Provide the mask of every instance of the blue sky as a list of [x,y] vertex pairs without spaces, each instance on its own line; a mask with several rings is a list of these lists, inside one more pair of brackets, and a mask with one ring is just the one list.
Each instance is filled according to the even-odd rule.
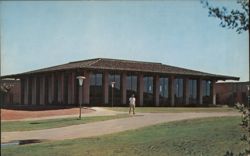
[[[176,1],[170,0],[168,1],[110,1],[106,2],[102,1],[76,1],[72,2],[66,1],[45,1],[35,2],[31,1],[15,2],[0,2],[1,33],[2,75],[19,73],[69,62],[99,57],[160,62],[165,64],[187,68],[218,74],[234,76],[240,77],[241,81],[248,81],[248,31],[239,35],[233,30],[226,29],[219,26],[220,21],[212,17],[208,17],[208,10],[202,6],[199,0]],[[233,1],[210,1],[213,6],[225,6],[229,8],[233,8],[238,7],[237,2]]]

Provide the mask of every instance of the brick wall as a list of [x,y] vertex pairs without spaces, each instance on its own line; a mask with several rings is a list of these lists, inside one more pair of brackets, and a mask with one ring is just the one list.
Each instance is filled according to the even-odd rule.
[[216,83],[215,86],[216,92],[217,104],[225,104],[233,106],[236,102],[238,102],[242,103],[247,104],[247,85],[249,85],[249,82],[232,82],[228,83]]
[[1,92],[1,99],[0,101],[1,105],[14,104],[20,104],[20,80],[0,80],[1,82],[1,86],[5,85],[10,86],[11,86],[9,92],[4,92],[2,89]]

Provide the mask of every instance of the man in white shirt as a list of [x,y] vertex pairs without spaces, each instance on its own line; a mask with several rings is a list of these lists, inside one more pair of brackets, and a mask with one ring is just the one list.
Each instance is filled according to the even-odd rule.
[[136,98],[134,97],[134,93],[129,99],[129,106],[130,104],[129,115],[131,112],[131,107],[133,109],[133,113],[135,116],[135,106]]

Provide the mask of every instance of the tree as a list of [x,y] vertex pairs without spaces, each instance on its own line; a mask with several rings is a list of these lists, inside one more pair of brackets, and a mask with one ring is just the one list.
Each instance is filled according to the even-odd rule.
[[[250,120],[249,121],[250,117],[250,113],[248,108],[243,104],[238,103],[237,102],[236,107],[242,114],[242,121],[241,126],[247,133],[248,131],[248,135],[243,134],[241,138],[241,142],[242,141],[246,142],[249,146],[249,148],[244,150],[243,153],[238,154],[240,155],[245,156],[245,155],[249,156],[250,154],[250,122],[249,124]],[[232,151],[231,154],[232,156]],[[230,155],[225,155],[228,156]]]
[[[201,0],[201,2],[205,8],[208,8],[208,12],[210,17],[215,17],[220,19],[220,25],[224,28],[226,27],[230,29],[236,29],[236,32],[239,34],[247,30],[249,34],[249,0],[237,0],[237,3],[241,6],[241,10],[234,9],[229,12],[228,12],[227,8],[223,7],[221,8],[217,7],[213,7],[209,4],[207,0]],[[248,135],[243,135],[241,139],[241,140],[246,142],[249,146],[248,147],[243,153],[239,153],[239,156],[241,156],[250,155],[250,105],[249,107],[250,98],[249,87],[248,90],[248,105],[240,104],[236,104],[236,108],[242,113],[242,122],[241,127],[245,130]],[[233,153],[228,151],[225,155],[226,156],[231,156],[235,155]],[[250,78],[250,51],[249,53],[249,80]]]
[[[203,5],[203,7],[208,8],[210,18],[211,17],[215,17],[220,19],[221,20],[220,24],[222,27],[226,27],[230,29],[236,29],[236,32],[240,34],[241,33],[245,31],[248,31],[249,34],[249,0],[237,0],[237,2],[241,7],[241,9],[240,10],[234,9],[229,12],[228,11],[225,7],[220,8],[218,7],[213,7],[209,4],[207,0],[201,0],[201,2]],[[249,53],[249,62],[248,66],[249,70],[249,82],[250,80],[250,50]]]
[[208,8],[210,17],[215,17],[220,19],[221,20],[220,24],[222,27],[226,27],[230,29],[236,29],[237,34],[238,33],[242,33],[244,31],[248,31],[249,29],[249,0],[237,0],[237,3],[242,6],[240,7],[242,8],[241,10],[233,9],[230,11],[226,10],[228,9],[224,7],[221,8],[217,7],[213,7],[209,4],[207,0],[201,0],[201,2],[205,8]]

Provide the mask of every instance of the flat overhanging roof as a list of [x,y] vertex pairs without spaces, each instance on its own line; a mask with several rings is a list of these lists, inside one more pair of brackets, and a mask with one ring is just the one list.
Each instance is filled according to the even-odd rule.
[[50,72],[79,69],[94,70],[107,70],[124,71],[133,72],[154,73],[164,74],[175,75],[188,76],[208,78],[219,80],[239,80],[239,77],[237,77],[222,75],[207,73],[199,71],[183,68],[172,66],[166,65],[161,63],[147,62],[138,61],[126,60],[111,59],[105,58],[95,58],[97,59],[92,59],[73,62],[68,62],[70,63],[55,66],[31,71],[18,74],[7,75],[0,77],[3,78],[19,78],[23,76],[31,75]]

